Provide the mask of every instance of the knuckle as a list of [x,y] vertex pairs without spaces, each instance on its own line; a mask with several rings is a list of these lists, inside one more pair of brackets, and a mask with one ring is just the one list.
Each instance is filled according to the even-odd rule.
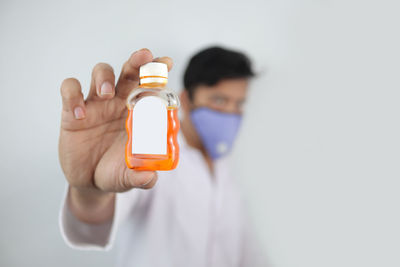
[[69,179],[68,182],[71,187],[77,188],[81,188],[82,186],[82,184],[80,182],[73,179]]
[[68,182],[69,186],[79,189],[91,188],[92,186],[91,182],[88,182],[87,179],[83,179],[83,178],[73,174],[69,175],[71,176],[66,176],[66,178]]
[[125,168],[123,174],[119,176],[118,183],[119,181],[119,187],[124,190],[128,189],[132,187],[130,179],[127,168]]

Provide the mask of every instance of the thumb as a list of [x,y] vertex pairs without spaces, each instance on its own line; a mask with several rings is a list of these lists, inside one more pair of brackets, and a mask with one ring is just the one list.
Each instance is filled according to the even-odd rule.
[[150,189],[156,184],[158,177],[157,173],[154,171],[137,171],[130,169],[125,166],[119,166],[118,170],[111,171],[113,168],[108,165],[107,166],[100,164],[96,169],[94,177],[94,183],[97,188],[103,191],[110,192],[124,192],[129,190],[133,188]]
[[123,186],[122,187],[127,189],[128,190],[132,188],[136,188],[149,189],[153,187],[156,183],[158,178],[157,172],[153,171],[138,171],[132,170],[128,168],[125,168],[124,175],[119,179],[123,180],[119,183]]

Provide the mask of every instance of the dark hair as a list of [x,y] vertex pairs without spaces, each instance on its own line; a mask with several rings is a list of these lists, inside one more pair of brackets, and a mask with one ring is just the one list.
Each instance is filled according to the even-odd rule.
[[247,56],[243,53],[215,46],[200,51],[191,58],[184,74],[184,86],[187,91],[191,100],[197,86],[202,85],[212,86],[217,84],[220,81],[224,79],[247,78],[254,76],[251,66],[251,62]]

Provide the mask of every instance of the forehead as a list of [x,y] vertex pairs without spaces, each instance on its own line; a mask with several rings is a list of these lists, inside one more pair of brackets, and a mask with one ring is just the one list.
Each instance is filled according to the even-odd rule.
[[211,86],[201,85],[197,87],[194,93],[194,98],[202,98],[216,95],[221,96],[228,98],[237,100],[241,100],[245,99],[247,94],[249,81],[243,77],[239,79],[230,79],[222,80],[215,85]]

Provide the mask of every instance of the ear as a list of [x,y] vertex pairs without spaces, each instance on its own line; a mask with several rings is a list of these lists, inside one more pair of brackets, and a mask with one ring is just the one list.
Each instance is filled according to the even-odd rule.
[[190,113],[191,109],[191,103],[188,92],[184,89],[183,89],[180,94],[179,96],[181,104],[182,109],[185,115]]

